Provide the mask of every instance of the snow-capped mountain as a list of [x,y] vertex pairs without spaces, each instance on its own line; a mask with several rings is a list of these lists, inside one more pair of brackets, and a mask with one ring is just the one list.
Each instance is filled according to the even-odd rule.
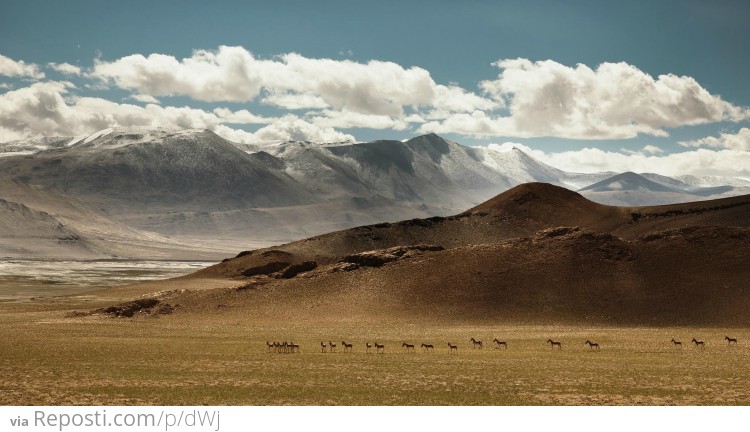
[[579,192],[591,200],[605,204],[625,206],[661,205],[666,204],[688,202],[719,198],[748,193],[750,188],[735,187],[727,185],[706,187],[697,186],[674,178],[651,173],[638,174],[631,172],[625,172],[580,189]]
[[145,208],[160,208],[170,211],[291,205],[314,202],[314,198],[310,196],[293,180],[283,173],[270,168],[212,132],[203,130],[190,130],[176,131],[161,129],[118,128],[102,131],[62,148],[55,148],[21,158],[7,157],[0,160],[0,176],[40,186],[51,190],[81,198],[114,213],[142,212]]
[[284,143],[263,149],[253,154],[284,171],[317,196],[333,199],[376,193],[389,199],[418,202],[434,207],[441,206],[446,214],[475,205],[518,184],[529,182],[545,182],[569,188],[576,189],[607,177],[613,173],[584,174],[568,173],[540,162],[519,149],[500,151],[487,148],[467,147],[433,134],[429,134],[404,141],[378,141],[360,144],[340,144],[333,146],[303,142]]
[[[625,172],[611,177],[580,189],[581,192],[589,191],[596,192],[629,191],[669,192],[680,192],[677,188],[671,187],[661,183],[650,180],[644,176],[631,172]],[[664,178],[663,181],[670,181]]]

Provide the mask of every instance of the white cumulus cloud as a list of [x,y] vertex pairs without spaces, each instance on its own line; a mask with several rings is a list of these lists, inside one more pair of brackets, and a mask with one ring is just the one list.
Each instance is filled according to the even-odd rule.
[[275,119],[256,115],[245,109],[235,111],[225,108],[217,108],[212,111],[215,114],[226,123],[235,124],[265,124],[272,123]]
[[259,143],[281,141],[292,141],[333,142],[356,141],[352,135],[340,132],[330,127],[321,127],[292,115],[286,115],[255,132],[252,138],[248,139],[242,142]]
[[409,123],[401,118],[384,115],[363,114],[346,110],[341,111],[331,110],[323,110],[309,115],[310,119],[313,123],[323,127],[358,128],[404,130],[409,127]]
[[46,76],[41,71],[38,65],[31,63],[27,63],[22,60],[17,61],[0,54],[0,75],[5,76],[38,79],[42,79]]
[[256,61],[250,53],[239,47],[222,47],[217,51],[196,50],[192,57],[180,61],[172,56],[160,54],[152,54],[147,57],[137,54],[124,57],[112,62],[97,60],[90,75],[107,82],[111,82],[122,88],[136,90],[139,94],[154,96],[188,95],[197,100],[206,101],[223,101],[242,102],[251,100],[258,95],[261,87],[259,72],[255,65]]
[[154,97],[149,95],[145,95],[136,94],[128,96],[128,98],[139,102],[146,103],[156,104],[160,104],[160,101]]
[[722,133],[717,137],[707,137],[696,140],[678,142],[681,145],[687,147],[704,147],[724,148],[728,149],[750,151],[750,129],[743,127],[736,134],[728,133]]
[[602,63],[595,70],[583,64],[571,67],[550,60],[534,62],[526,59],[512,59],[494,63],[501,71],[497,79],[482,81],[480,85],[487,95],[508,107],[508,115],[499,115],[483,111],[456,114],[421,125],[421,131],[444,133],[451,132],[476,136],[506,136],[529,137],[547,136],[582,139],[628,139],[638,135],[667,136],[667,128],[725,121],[739,121],[750,117],[750,110],[738,107],[709,92],[691,77],[668,74],[654,77],[627,63]]
[[56,71],[66,75],[79,76],[83,73],[80,67],[67,63],[56,63],[52,62],[47,64],[49,67]]
[[200,101],[214,102],[218,101],[247,102],[260,98],[263,103],[287,109],[333,109],[367,115],[402,116],[406,107],[424,107],[457,112],[497,108],[500,103],[480,96],[456,86],[447,86],[436,84],[427,70],[417,67],[406,68],[396,63],[373,60],[363,63],[347,60],[308,58],[293,52],[268,59],[259,59],[242,47],[221,46],[216,51],[198,50],[190,57],[179,60],[172,56],[161,54],[142,55],[135,54],[112,61],[97,61],[90,75],[105,82],[146,95],[157,96],[185,95]]
[[664,150],[657,146],[653,145],[645,145],[641,151],[644,153],[651,154],[657,154],[664,153]]

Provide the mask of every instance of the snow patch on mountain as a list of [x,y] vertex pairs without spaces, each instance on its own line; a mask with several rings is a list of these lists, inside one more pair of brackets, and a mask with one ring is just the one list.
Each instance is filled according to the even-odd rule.
[[53,148],[59,148],[64,147],[71,138],[69,137],[40,137],[34,138],[18,140],[0,144],[0,157],[19,155],[27,155],[36,153]]
[[83,143],[86,144],[96,139],[107,135],[113,132],[115,130],[112,128],[108,128],[99,131],[91,135],[84,139]]
[[682,175],[675,177],[677,180],[694,187],[710,187],[723,186],[746,187],[750,187],[750,179],[738,177],[705,176]]
[[195,138],[200,139],[207,131],[203,129],[182,129],[158,127],[159,128],[145,127],[129,126],[127,127],[107,128],[90,135],[81,141],[73,144],[73,147],[98,149],[103,148],[113,149],[123,147],[134,144],[153,143],[163,143],[167,138],[174,137],[185,139]]

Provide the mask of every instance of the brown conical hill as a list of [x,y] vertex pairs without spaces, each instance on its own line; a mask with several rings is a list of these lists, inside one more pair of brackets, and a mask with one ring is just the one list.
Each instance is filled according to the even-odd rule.
[[579,194],[568,189],[545,183],[526,183],[513,188],[469,210],[468,213],[488,213],[494,216],[511,220],[516,224],[521,224],[527,227],[530,232],[548,227],[565,226],[579,226],[602,232],[608,232],[628,222],[631,214],[630,208],[608,206],[596,203],[585,198]]

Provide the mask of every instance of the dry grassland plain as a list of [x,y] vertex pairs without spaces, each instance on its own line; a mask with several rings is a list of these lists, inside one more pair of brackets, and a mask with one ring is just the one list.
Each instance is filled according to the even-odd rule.
[[[750,405],[750,329],[701,328],[623,328],[567,326],[475,325],[444,326],[439,324],[398,322],[361,325],[344,322],[258,322],[248,313],[178,314],[158,317],[115,318],[99,317],[67,318],[66,312],[112,304],[112,297],[92,295],[32,301],[0,302],[0,328],[5,340],[0,355],[0,404],[11,405],[103,404],[130,405],[444,405]],[[265,341],[291,341],[302,346],[299,354],[269,353]],[[385,343],[385,354],[366,354],[364,341]],[[336,341],[337,353],[320,353],[320,342]],[[494,337],[508,342],[508,349],[494,349],[491,342]],[[485,349],[472,349],[469,338],[483,339]],[[551,350],[547,338],[562,341],[562,350]],[[593,351],[583,344],[588,339],[598,342],[602,350]],[[341,340],[355,344],[352,353],[342,352]],[[416,344],[413,354],[400,348],[403,341]],[[690,343],[693,336],[707,343],[703,350]],[[728,335],[739,339],[738,345],[728,346],[723,337]],[[420,343],[434,344],[434,351],[422,352]],[[683,348],[677,348],[669,341],[673,338],[683,341]],[[448,342],[458,345],[458,353],[449,352]]]

